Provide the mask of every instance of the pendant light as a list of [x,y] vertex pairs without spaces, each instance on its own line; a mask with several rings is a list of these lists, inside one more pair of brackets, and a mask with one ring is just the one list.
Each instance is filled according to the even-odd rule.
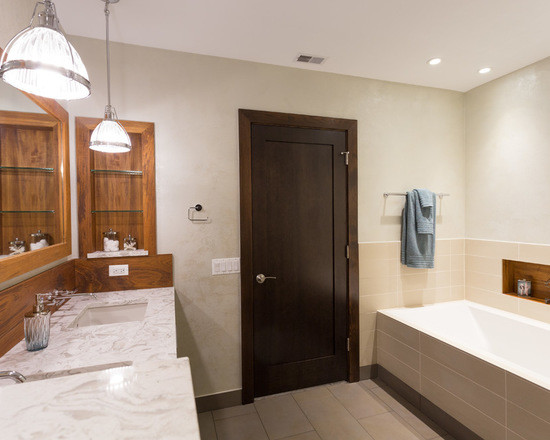
[[[91,87],[86,69],[78,53],[70,43],[61,28],[54,4],[49,0],[44,0],[36,3],[29,26],[13,37],[7,45],[0,59],[0,77],[7,83],[25,92],[49,98],[69,100],[85,98],[90,95]],[[38,6],[42,7],[37,16]]]
[[100,0],[105,2],[106,36],[107,79],[108,102],[105,108],[104,120],[96,127],[92,133],[90,140],[90,149],[97,151],[109,153],[119,153],[131,151],[131,141],[126,131],[119,122],[115,109],[111,104],[110,81],[110,58],[109,25],[109,5],[113,3],[118,3],[119,0]]

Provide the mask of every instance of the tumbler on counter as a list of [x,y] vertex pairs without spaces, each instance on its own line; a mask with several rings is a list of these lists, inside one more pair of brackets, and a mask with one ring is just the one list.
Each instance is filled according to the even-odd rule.
[[113,231],[111,227],[108,232],[103,232],[103,248],[105,252],[112,252],[119,251],[119,244],[118,232],[114,231]]

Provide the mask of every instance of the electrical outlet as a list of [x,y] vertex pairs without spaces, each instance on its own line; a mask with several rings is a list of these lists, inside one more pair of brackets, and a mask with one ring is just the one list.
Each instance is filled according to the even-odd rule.
[[240,258],[229,258],[225,259],[212,259],[212,275],[219,275],[239,273],[240,271]]
[[109,276],[128,276],[129,274],[129,268],[128,264],[124,264],[126,265],[109,265]]

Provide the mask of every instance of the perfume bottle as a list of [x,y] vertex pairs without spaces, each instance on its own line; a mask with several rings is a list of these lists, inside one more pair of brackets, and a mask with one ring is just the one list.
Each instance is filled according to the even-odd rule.
[[44,299],[41,294],[36,294],[36,303],[33,307],[32,312],[25,313],[24,322],[24,329],[26,345],[28,351],[35,351],[43,349],[48,346],[50,331],[50,323],[51,311],[44,306]]

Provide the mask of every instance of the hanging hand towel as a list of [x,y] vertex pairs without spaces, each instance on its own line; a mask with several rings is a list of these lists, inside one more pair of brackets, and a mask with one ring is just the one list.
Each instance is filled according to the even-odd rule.
[[402,224],[401,263],[412,268],[434,268],[435,239],[436,205],[436,196],[433,192],[423,189],[415,190],[407,193],[405,206],[403,211]]

